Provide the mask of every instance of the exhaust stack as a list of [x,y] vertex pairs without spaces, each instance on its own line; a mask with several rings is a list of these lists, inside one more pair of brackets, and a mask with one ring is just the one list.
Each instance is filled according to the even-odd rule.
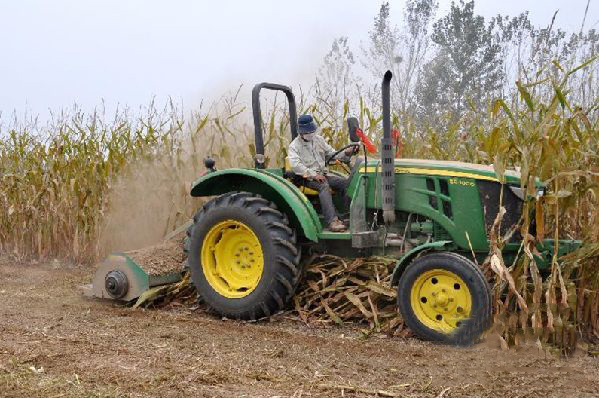
[[382,201],[383,217],[385,224],[392,224],[395,220],[395,188],[394,159],[393,146],[391,138],[390,98],[390,82],[392,78],[392,72],[388,70],[384,75],[382,86],[383,127],[383,138],[381,142],[382,182]]

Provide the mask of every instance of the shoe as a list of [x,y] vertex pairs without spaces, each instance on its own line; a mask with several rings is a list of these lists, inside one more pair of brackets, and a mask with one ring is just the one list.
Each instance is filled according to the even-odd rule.
[[345,232],[347,228],[339,219],[335,219],[329,224],[328,229],[332,232]]

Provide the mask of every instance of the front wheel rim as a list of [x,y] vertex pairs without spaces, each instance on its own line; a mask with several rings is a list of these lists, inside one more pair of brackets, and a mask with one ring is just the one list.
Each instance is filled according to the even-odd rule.
[[210,228],[203,241],[200,253],[203,273],[211,287],[220,295],[229,298],[243,298],[255,290],[259,283],[264,270],[264,256],[261,244],[258,238],[251,228],[244,223],[234,220],[227,220],[218,223]]
[[411,290],[411,305],[414,315],[422,324],[431,329],[446,334],[450,333],[462,325],[462,321],[470,317],[472,306],[472,297],[469,289],[465,282],[455,273],[442,269],[435,269],[421,274],[414,283]]

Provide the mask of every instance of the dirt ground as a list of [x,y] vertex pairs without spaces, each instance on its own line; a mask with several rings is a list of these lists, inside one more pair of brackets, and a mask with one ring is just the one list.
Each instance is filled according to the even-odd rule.
[[414,339],[385,338],[373,337],[363,340],[355,327],[320,328],[310,327],[283,315],[269,322],[247,323],[220,320],[201,311],[175,306],[159,310],[134,310],[121,307],[111,302],[85,298],[76,287],[91,280],[91,269],[60,264],[19,265],[0,262],[0,397],[11,397],[349,397],[395,396],[406,397],[599,397],[599,359],[582,355],[567,360],[544,355],[535,349],[503,351],[483,345],[465,349],[434,345]]

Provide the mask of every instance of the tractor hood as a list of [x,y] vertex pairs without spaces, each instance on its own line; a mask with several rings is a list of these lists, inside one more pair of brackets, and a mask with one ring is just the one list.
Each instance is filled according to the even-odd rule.
[[[449,161],[418,159],[395,159],[395,174],[413,174],[434,175],[461,178],[470,178],[480,180],[499,181],[493,166],[453,161]],[[511,184],[520,184],[520,173],[513,170],[506,170],[505,175],[506,183]],[[360,171],[369,173],[377,171],[381,171],[380,160],[369,161],[366,168],[362,167]]]

